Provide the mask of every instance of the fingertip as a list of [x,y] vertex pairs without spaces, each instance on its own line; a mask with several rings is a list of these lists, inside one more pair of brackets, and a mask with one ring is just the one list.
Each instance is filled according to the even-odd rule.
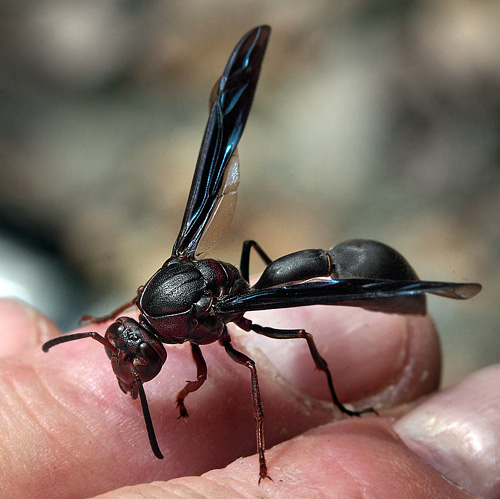
[[15,298],[2,298],[0,301],[0,343],[2,346],[0,350],[0,357],[4,358],[19,355],[23,353],[28,349],[38,347],[46,341],[60,334],[60,330],[52,321],[39,311],[25,302]]
[[500,478],[498,462],[498,450],[500,444],[500,387],[498,380],[500,376],[500,364],[483,369],[461,382],[434,395],[402,418],[395,425],[395,429],[407,445],[426,462],[449,478],[481,497],[495,498],[500,496]]

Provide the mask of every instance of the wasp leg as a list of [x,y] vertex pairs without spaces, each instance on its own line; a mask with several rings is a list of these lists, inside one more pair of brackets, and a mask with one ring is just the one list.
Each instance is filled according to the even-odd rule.
[[265,456],[265,446],[263,424],[264,415],[257,374],[257,370],[254,361],[244,354],[234,349],[229,335],[226,330],[226,333],[219,341],[233,361],[245,366],[250,370],[251,376],[251,384],[252,400],[254,417],[256,424],[257,449],[259,457],[259,484],[262,479],[268,478],[271,479],[267,473],[267,464]]
[[247,331],[252,331],[265,336],[276,339],[284,339],[301,338],[306,340],[313,360],[317,368],[325,373],[333,402],[341,412],[350,416],[359,416],[362,414],[371,412],[377,414],[376,410],[370,407],[359,410],[350,410],[341,403],[335,391],[331,374],[327,363],[319,353],[316,346],[312,335],[303,329],[295,329],[287,330],[261,326],[245,318],[235,321],[238,326]]
[[243,245],[240,263],[240,271],[244,279],[248,282],[249,280],[249,272],[250,252],[251,248],[254,248],[267,266],[268,265],[273,262],[257,242],[252,240],[248,240],[243,243]]
[[184,400],[188,394],[198,390],[206,380],[207,376],[207,366],[199,346],[190,342],[192,356],[197,368],[197,377],[196,381],[187,381],[186,385],[177,395],[176,403],[182,418],[188,417],[188,413],[184,404]]
[[96,317],[89,315],[84,315],[80,318],[79,325],[90,323],[102,323],[114,319],[120,315],[125,311],[135,306],[143,289],[141,285],[138,290],[136,295],[133,299],[114,310],[110,313],[104,316],[100,317]]

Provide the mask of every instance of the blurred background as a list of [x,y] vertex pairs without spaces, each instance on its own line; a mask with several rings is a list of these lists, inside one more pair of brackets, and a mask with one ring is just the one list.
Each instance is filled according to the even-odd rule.
[[[500,288],[500,3],[496,0],[389,1],[355,0],[263,1],[177,0],[39,0],[35,1],[1,0],[0,15],[0,295],[16,295],[38,307],[66,330],[73,329],[82,313],[104,314],[131,298],[168,257],[179,228],[208,112],[208,97],[235,44],[246,31],[259,24],[270,24],[273,30],[253,108],[240,148],[241,176],[238,206],[230,231],[210,256],[238,264],[243,239],[257,239],[272,258],[305,248],[326,248],[354,236],[380,240],[403,252],[423,279],[482,282],[484,290],[476,299],[463,303],[431,297],[429,303],[443,338],[445,385],[478,368],[500,360],[498,299]],[[255,258],[254,273],[263,269]]]

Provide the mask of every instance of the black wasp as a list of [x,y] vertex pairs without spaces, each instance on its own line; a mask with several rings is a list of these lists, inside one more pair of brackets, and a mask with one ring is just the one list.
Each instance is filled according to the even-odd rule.
[[[173,246],[172,255],[144,286],[140,287],[135,298],[107,316],[98,319],[88,316],[82,318],[95,323],[115,319],[103,337],[95,332],[76,333],[52,339],[43,345],[44,352],[60,343],[90,337],[103,344],[121,389],[135,399],[139,394],[151,447],[156,457],[163,458],[156,439],[143,385],[159,373],[168,355],[162,343],[173,344],[189,342],[197,371],[196,381],[189,381],[177,396],[177,406],[182,417],[188,416],[184,401],[188,394],[199,389],[206,380],[207,368],[200,346],[218,341],[234,361],[250,369],[253,408],[257,427],[257,442],[260,469],[259,480],[268,477],[263,434],[263,412],[255,361],[233,348],[226,324],[232,322],[244,330],[279,339],[303,338],[307,343],[316,367],[325,373],[333,402],[342,412],[352,416],[374,411],[371,407],[358,411],[348,409],[338,400],[327,363],[318,352],[311,334],[301,329],[285,330],[261,326],[244,317],[244,312],[319,304],[354,306],[381,312],[404,314],[426,314],[425,292],[456,299],[469,299],[481,290],[480,284],[421,281],[406,260],[397,252],[384,244],[368,240],[353,240],[341,243],[329,250],[313,249],[299,251],[272,261],[255,241],[246,241],[243,246],[239,271],[234,265],[212,259],[196,259],[223,233],[230,218],[220,213],[233,214],[239,178],[237,146],[243,132],[251,107],[270,32],[269,26],[260,26],[248,32],[237,45],[212,93],[210,112],[179,234]],[[252,247],[268,266],[253,287],[249,283],[249,260]],[[119,315],[135,304],[140,311],[139,322]]]

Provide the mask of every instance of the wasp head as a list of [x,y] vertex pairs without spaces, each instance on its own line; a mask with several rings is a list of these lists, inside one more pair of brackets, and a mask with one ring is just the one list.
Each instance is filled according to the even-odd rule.
[[145,327],[136,321],[126,317],[120,317],[110,325],[104,336],[115,349],[105,347],[106,353],[111,361],[112,367],[122,391],[131,395],[134,400],[138,396],[137,375],[143,383],[149,381],[157,376],[166,360],[167,354],[163,344]]

